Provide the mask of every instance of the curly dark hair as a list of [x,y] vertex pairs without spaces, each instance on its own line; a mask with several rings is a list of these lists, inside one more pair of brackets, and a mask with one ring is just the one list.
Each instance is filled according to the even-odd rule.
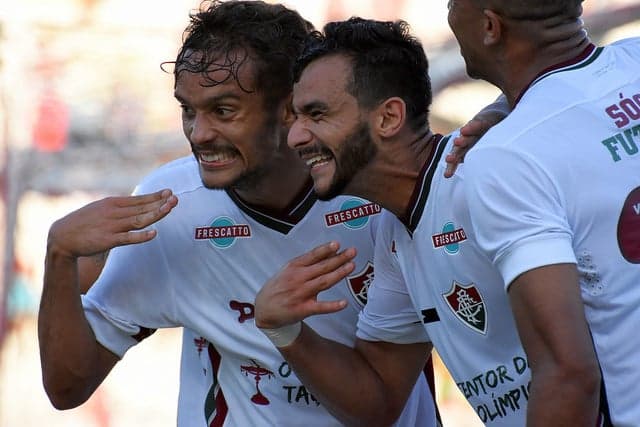
[[346,90],[357,99],[360,106],[366,109],[374,108],[387,98],[397,96],[403,99],[407,107],[408,122],[415,131],[428,123],[428,112],[432,99],[431,84],[428,74],[428,61],[421,42],[411,35],[409,25],[404,21],[378,21],[353,17],[345,21],[331,22],[325,25],[322,33],[315,31],[311,33],[305,42],[305,47],[295,66],[294,79],[298,81],[303,70],[310,62],[327,55],[340,54],[349,57],[353,63],[351,80]]
[[[291,93],[293,82],[293,65],[303,46],[305,38],[313,28],[312,24],[301,17],[296,11],[279,4],[269,4],[262,1],[234,1],[204,0],[197,11],[190,13],[190,23],[184,31],[182,44],[175,61],[162,64],[173,64],[173,71],[175,79],[183,72],[201,73],[207,82],[213,86],[234,78],[242,89],[248,92],[256,91],[263,94],[266,103],[279,102]],[[238,76],[238,71],[249,60],[254,67],[255,88],[244,87]],[[212,72],[220,70],[228,71],[226,77],[221,81],[214,79]]]

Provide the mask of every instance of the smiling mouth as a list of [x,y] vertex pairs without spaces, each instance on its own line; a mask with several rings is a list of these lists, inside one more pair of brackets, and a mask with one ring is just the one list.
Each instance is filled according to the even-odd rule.
[[312,168],[323,165],[328,163],[332,160],[332,156],[324,154],[316,154],[316,155],[309,157],[305,160],[306,165]]
[[230,150],[221,150],[214,152],[197,152],[197,157],[200,163],[201,164],[207,166],[218,166],[227,164],[232,162],[236,159],[237,155],[236,151]]

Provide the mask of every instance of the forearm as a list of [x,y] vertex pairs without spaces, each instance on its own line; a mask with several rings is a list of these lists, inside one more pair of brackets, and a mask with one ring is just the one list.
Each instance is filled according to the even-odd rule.
[[375,426],[390,425],[399,415],[403,405],[394,405],[380,377],[363,356],[355,349],[321,337],[310,328],[304,325],[300,334],[291,345],[279,349],[299,378],[328,411],[346,425],[355,426]]
[[599,404],[600,374],[596,366],[583,372],[574,369],[555,367],[538,371],[533,370],[527,416],[527,427],[547,427],[551,425],[566,426],[595,426],[598,414]]
[[46,254],[44,283],[38,318],[38,334],[44,387],[52,403],[59,408],[74,407],[84,402],[97,387],[107,373],[99,374],[99,360],[104,349],[96,342],[93,332],[85,318],[81,302],[78,281],[77,259],[60,253],[50,246]]

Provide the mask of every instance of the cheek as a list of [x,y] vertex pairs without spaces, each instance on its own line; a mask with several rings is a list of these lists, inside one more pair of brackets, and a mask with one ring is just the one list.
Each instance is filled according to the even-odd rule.
[[192,128],[192,121],[183,115],[181,117],[182,128],[183,132],[188,139],[190,135]]

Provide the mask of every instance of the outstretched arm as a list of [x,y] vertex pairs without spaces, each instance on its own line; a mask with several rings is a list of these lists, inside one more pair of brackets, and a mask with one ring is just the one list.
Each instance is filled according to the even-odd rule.
[[78,263],[79,257],[86,257],[104,253],[113,247],[144,242],[155,237],[155,230],[138,231],[166,216],[177,203],[177,199],[168,189],[148,195],[106,198],[85,206],[56,221],[49,230],[45,263],[44,283],[39,312],[38,329],[41,362],[45,389],[54,406],[61,409],[74,407],[82,403],[91,395],[118,360],[117,356],[107,350],[97,342],[84,314],[80,298],[81,290]]
[[[348,249],[338,253],[338,243],[333,242],[318,247],[288,263],[277,275],[268,282],[258,294],[255,304],[256,325],[271,338],[302,381],[331,413],[347,425],[364,426],[389,425],[398,418],[412,389],[428,358],[431,347],[429,343],[407,344],[398,344],[357,340],[355,349],[321,337],[300,320],[311,315],[333,313],[346,307],[346,300],[317,302],[318,293],[334,285],[350,273],[354,267],[351,261],[355,255],[355,249]],[[353,378],[355,381],[337,381],[336,378]]]

